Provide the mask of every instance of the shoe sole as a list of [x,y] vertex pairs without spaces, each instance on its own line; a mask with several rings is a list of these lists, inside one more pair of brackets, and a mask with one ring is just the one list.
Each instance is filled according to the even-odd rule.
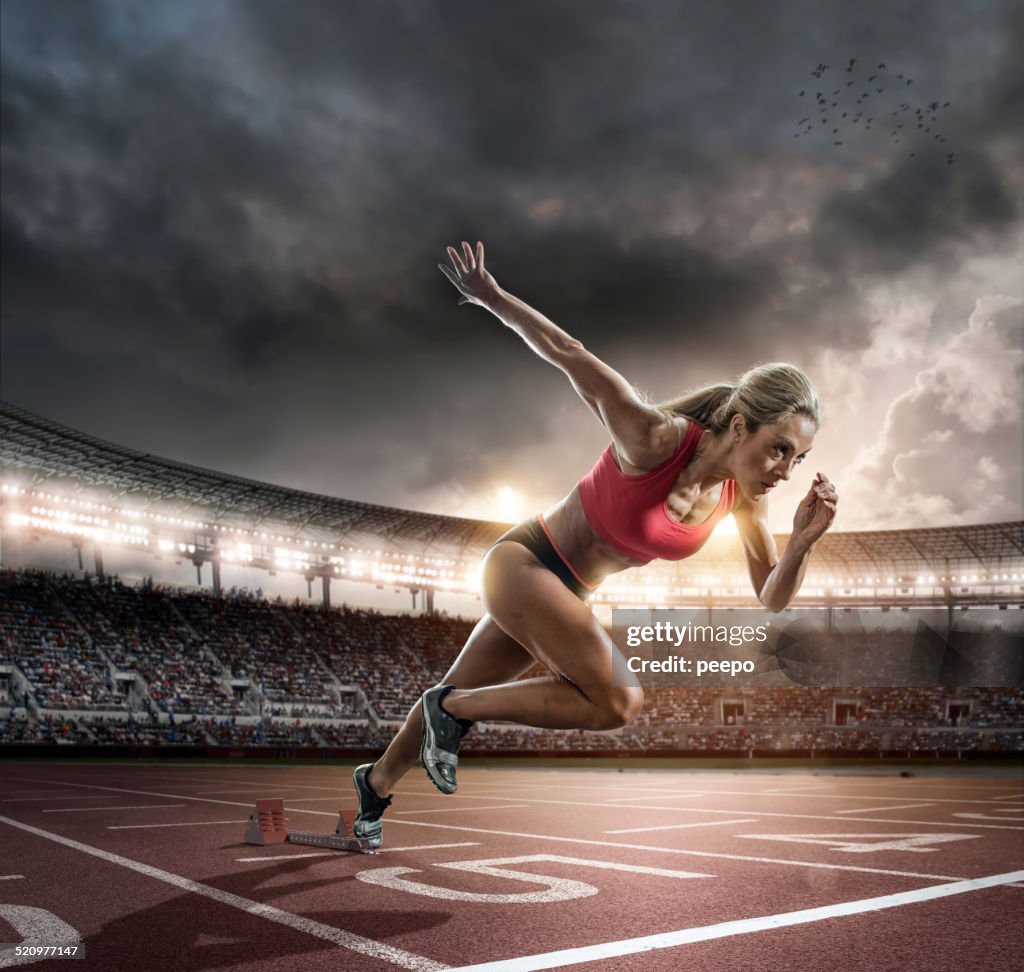
[[427,713],[425,696],[420,701],[423,728],[421,738],[420,757],[421,763],[426,771],[428,777],[438,790],[447,795],[453,795],[456,791],[458,786],[449,788],[447,783],[436,772],[434,768],[434,760],[430,758],[431,750],[437,748],[435,735],[429,720]]

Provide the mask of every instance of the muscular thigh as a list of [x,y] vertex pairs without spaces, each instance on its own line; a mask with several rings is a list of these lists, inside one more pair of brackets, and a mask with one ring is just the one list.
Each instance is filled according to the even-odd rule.
[[612,684],[612,663],[617,647],[586,605],[524,547],[513,542],[503,542],[493,547],[485,559],[483,575],[484,601],[490,617],[537,660],[570,680],[585,692],[588,686],[604,688]]
[[490,615],[485,615],[476,625],[459,654],[442,680],[442,684],[450,684],[460,688],[473,688],[504,683],[515,679],[529,669],[535,662],[533,656],[517,641],[503,630]]

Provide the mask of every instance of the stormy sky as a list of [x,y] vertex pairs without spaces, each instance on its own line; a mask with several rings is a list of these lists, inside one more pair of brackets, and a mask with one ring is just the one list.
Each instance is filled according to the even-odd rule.
[[484,310],[463,306],[436,266],[449,242],[483,240],[498,283],[548,315],[655,399],[737,374],[758,361],[789,360],[805,368],[819,387],[825,418],[807,466],[772,499],[772,526],[787,532],[793,508],[817,468],[836,480],[843,500],[837,530],[934,526],[1021,518],[1024,204],[1024,10],[1018,2],[671,2],[667,0],[498,0],[489,3],[219,0],[0,0],[2,131],[2,398],[54,420],[145,452],[315,492],[453,515],[515,520],[557,501],[596,458],[608,438],[562,377]]

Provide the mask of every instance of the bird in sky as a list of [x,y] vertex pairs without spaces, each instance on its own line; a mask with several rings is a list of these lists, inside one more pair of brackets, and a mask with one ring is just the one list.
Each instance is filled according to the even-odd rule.
[[[899,113],[912,113],[915,121],[914,131],[922,133],[915,139],[909,139],[908,158],[917,158],[920,154],[916,149],[921,147],[920,139],[926,134],[931,136],[930,144],[935,141],[946,142],[945,134],[938,128],[938,112],[951,106],[949,101],[932,100],[918,107],[907,101],[898,101],[896,94],[890,94],[889,98],[881,98],[887,91],[886,84],[871,84],[881,80],[880,72],[888,71],[886,62],[879,62],[874,73],[860,77],[860,71],[856,69],[858,58],[849,58],[845,72],[851,75],[846,84],[835,89],[827,97],[822,90],[815,93],[821,125],[830,127],[834,145],[844,145],[843,126],[862,125],[862,131],[869,132],[874,118],[866,115],[865,105],[870,98],[878,96],[882,107],[891,109],[888,116],[898,119]],[[812,135],[813,128],[809,118],[803,117],[796,123],[798,136]],[[903,123],[897,121],[889,134],[893,144],[899,143],[905,133]],[[829,66],[821,61],[811,74],[819,79]],[[915,85],[915,80],[901,73],[894,76],[905,82],[905,88]],[[857,84],[864,84],[865,79],[870,87],[859,92],[849,92],[849,88]],[[810,92],[802,88],[799,93],[801,98]],[[908,91],[906,97],[913,98]],[[897,102],[897,107],[893,108],[893,102]]]

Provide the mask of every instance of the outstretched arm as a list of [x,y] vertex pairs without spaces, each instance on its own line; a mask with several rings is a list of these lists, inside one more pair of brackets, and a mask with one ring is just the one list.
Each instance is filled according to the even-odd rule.
[[453,247],[447,247],[451,265],[439,264],[439,268],[461,293],[459,304],[472,303],[484,307],[514,331],[542,358],[564,372],[579,395],[609,432],[621,456],[630,464],[641,469],[653,469],[667,459],[679,444],[679,431],[676,425],[657,408],[643,401],[625,378],[588,351],[581,343],[526,303],[503,290],[485,268],[483,243],[478,242],[475,251],[464,241],[462,255]]
[[766,503],[746,503],[737,509],[734,515],[743,545],[753,586],[762,604],[771,611],[778,612],[786,608],[799,590],[815,544],[831,525],[836,513],[838,497],[834,486],[819,472],[795,514],[792,534],[783,554],[779,559],[774,538],[767,526]]

